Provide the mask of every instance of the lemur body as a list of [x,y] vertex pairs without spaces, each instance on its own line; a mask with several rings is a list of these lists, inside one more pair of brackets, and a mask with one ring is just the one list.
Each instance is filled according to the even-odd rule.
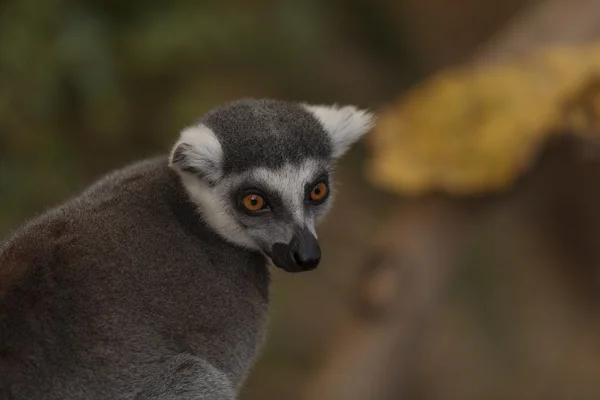
[[269,291],[269,262],[292,273],[316,268],[321,254],[315,235],[315,220],[327,211],[331,199],[329,181],[333,161],[370,128],[371,116],[353,108],[314,107],[268,100],[244,100],[210,112],[197,124],[185,130],[170,155],[140,162],[104,177],[81,195],[25,225],[4,243],[0,251],[0,399],[234,399],[259,351],[266,335]]

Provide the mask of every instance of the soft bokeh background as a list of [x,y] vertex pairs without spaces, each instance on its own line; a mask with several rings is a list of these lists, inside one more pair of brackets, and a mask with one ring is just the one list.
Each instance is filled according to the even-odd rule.
[[[533,0],[438,0],[272,1],[266,0],[190,1],[0,0],[0,237],[8,234],[29,218],[75,194],[104,173],[141,158],[167,151],[181,128],[215,106],[240,97],[268,97],[322,103],[351,103],[378,110],[436,71],[469,60],[478,48]],[[412,286],[410,276],[396,291],[435,291],[435,296],[408,295],[404,311],[386,318],[400,319],[400,328],[393,359],[364,361],[349,351],[345,365],[354,363],[368,375],[375,365],[397,369],[397,381],[391,399],[597,399],[600,395],[600,331],[598,321],[600,210],[600,164],[596,154],[581,156],[581,143],[554,145],[539,159],[540,168],[499,197],[471,200],[409,199],[376,189],[365,177],[364,164],[369,150],[361,143],[342,161],[337,177],[339,192],[335,208],[320,230],[325,254],[322,266],[314,273],[293,276],[274,271],[271,329],[268,344],[241,394],[241,399],[334,399],[319,393],[305,397],[305,388],[339,384],[340,380],[323,378],[340,342],[363,343],[349,338],[358,326],[379,323],[357,315],[357,299],[374,256],[386,257],[386,250],[378,251],[378,242],[422,235],[383,230],[389,224],[405,225],[405,217],[389,217],[433,201],[434,213],[449,206],[459,222],[440,243],[447,245],[469,226],[469,239],[449,271],[433,271],[435,285]],[[436,244],[418,251],[429,255],[441,252]],[[385,292],[385,284],[377,282],[374,295]]]

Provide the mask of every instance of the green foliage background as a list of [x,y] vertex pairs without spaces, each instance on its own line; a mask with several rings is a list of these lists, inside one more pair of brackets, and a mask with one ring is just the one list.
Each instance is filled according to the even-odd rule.
[[[390,82],[367,77],[375,60],[385,58],[385,44],[370,49],[371,37],[360,34],[368,27],[379,29],[376,13],[369,24],[353,28],[351,22],[357,18],[368,19],[363,12],[373,7],[359,2],[348,8],[334,2],[305,1],[301,2],[239,1],[108,1],[14,0],[0,3],[0,234],[19,222],[80,188],[93,177],[136,158],[166,150],[182,127],[192,122],[208,109],[225,101],[245,96],[299,99],[318,102],[343,101],[366,102],[380,97]],[[394,62],[387,61],[384,69],[393,70]]]

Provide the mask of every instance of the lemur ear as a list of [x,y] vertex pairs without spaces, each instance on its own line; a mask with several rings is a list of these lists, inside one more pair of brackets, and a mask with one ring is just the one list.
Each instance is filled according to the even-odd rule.
[[220,179],[222,175],[222,168],[223,152],[222,147],[213,131],[203,124],[199,124],[182,130],[179,140],[173,148],[170,156],[169,165],[173,168],[182,172],[194,174],[206,180],[210,183],[214,183]]
[[374,123],[374,115],[368,111],[359,109],[354,106],[346,106],[340,107],[336,105],[329,106],[321,105],[309,105],[305,104],[304,107],[316,117],[322,124],[326,131],[329,135],[333,145],[333,157],[337,158],[343,155],[349,148],[353,144],[357,141],[373,127]]

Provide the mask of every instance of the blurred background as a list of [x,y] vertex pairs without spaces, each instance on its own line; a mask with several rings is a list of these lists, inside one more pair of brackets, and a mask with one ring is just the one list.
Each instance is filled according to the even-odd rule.
[[[244,400],[271,399],[600,399],[600,155],[597,139],[600,46],[592,47],[600,33],[600,0],[345,0],[318,1],[222,0],[189,1],[5,0],[0,1],[0,238],[35,215],[73,195],[110,170],[167,151],[181,129],[215,106],[242,97],[269,97],[318,103],[356,104],[381,113],[381,119],[371,135],[344,158],[337,173],[338,195],[333,211],[319,230],[325,257],[317,272],[291,276],[275,270],[269,341],[239,397]],[[538,47],[562,45],[548,57],[535,56]],[[534,62],[513,61],[534,55]]]

